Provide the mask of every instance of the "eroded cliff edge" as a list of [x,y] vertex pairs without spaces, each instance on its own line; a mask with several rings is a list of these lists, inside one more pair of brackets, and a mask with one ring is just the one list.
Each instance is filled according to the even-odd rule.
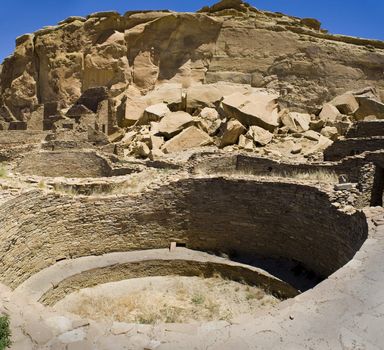
[[0,75],[0,93],[1,119],[7,122],[14,120],[27,121],[39,105],[58,101],[62,108],[69,107],[89,88],[100,86],[107,87],[109,98],[115,102],[109,108],[116,117],[129,96],[144,94],[160,84],[168,81],[187,84],[223,81],[249,84],[255,87],[273,88],[280,92],[282,103],[294,109],[303,110],[313,109],[344,91],[370,86],[376,87],[380,96],[384,97],[384,42],[328,34],[317,20],[303,19],[257,10],[240,1],[223,1],[211,7],[207,7],[196,13],[176,13],[168,11],[128,12],[123,15],[113,12],[91,14],[87,17],[72,17],[60,22],[57,26],[45,28],[33,34],[27,34],[17,39],[15,52],[3,62]]

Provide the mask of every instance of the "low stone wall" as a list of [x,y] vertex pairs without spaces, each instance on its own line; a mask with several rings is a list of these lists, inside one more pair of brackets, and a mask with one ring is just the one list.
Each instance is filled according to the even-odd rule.
[[294,297],[299,294],[294,288],[279,280],[256,272],[249,268],[212,262],[202,262],[187,260],[150,260],[146,261],[136,262],[115,265],[97,269],[93,269],[67,278],[44,294],[39,301],[44,304],[52,306],[69,294],[81,289],[96,286],[102,284],[134,278],[156,276],[167,276],[171,275],[188,276],[202,276],[206,278],[210,278],[219,275],[224,278],[260,287],[279,298],[284,299]]
[[368,230],[364,214],[360,212],[350,215],[341,212],[331,205],[326,194],[313,187],[286,183],[259,182],[242,179],[204,178],[200,179],[184,179],[138,195],[105,198],[87,197],[73,198],[57,194],[46,195],[38,191],[26,193],[5,203],[0,209],[0,254],[1,258],[0,281],[14,288],[35,273],[59,260],[113,252],[165,248],[173,241],[186,244],[187,248],[214,253],[224,253],[230,256],[257,255],[268,257],[282,257],[299,261],[307,268],[324,277],[329,275],[349,261],[365,240]]
[[22,174],[49,177],[75,177],[79,178],[90,177],[106,177],[112,175],[112,170],[110,165],[107,160],[100,156],[95,152],[71,152],[67,151],[65,152],[42,152],[30,153],[23,157],[14,168],[15,171]]
[[370,151],[376,151],[384,149],[384,137],[373,137],[371,138],[359,138],[353,139],[337,140],[329,147],[324,151],[324,160],[329,161],[338,161],[346,157],[355,155]]
[[192,173],[203,174],[244,174],[262,176],[280,176],[288,178],[294,178],[302,174],[321,172],[326,173],[333,173],[336,175],[347,175],[348,181],[353,182],[358,182],[360,178],[360,169],[367,161],[362,157],[358,157],[346,159],[340,162],[318,164],[288,163],[280,162],[265,158],[243,155],[236,155],[222,156],[218,157],[211,157],[196,164],[191,170]]
[[10,130],[8,131],[0,131],[0,145],[4,145],[25,144],[30,144],[41,143],[45,139],[49,132],[40,131],[26,130]]
[[362,121],[355,123],[345,136],[348,138],[364,138],[369,137],[380,136],[384,137],[384,121],[382,120],[376,120],[374,121]]

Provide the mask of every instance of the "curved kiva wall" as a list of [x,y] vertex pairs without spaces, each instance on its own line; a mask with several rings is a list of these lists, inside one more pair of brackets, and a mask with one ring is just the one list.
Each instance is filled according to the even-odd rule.
[[54,151],[50,152],[39,152],[26,154],[18,163],[15,168],[15,171],[22,174],[49,177],[72,177],[76,178],[95,177],[107,177],[112,175],[112,170],[107,160],[100,156],[95,152],[63,152]]
[[87,288],[106,283],[141,277],[178,275],[181,276],[203,276],[207,278],[213,277],[218,274],[224,278],[234,281],[243,282],[249,285],[256,285],[268,291],[279,298],[284,299],[294,297],[299,294],[295,289],[288,284],[278,279],[265,275],[245,266],[227,264],[223,264],[216,262],[205,262],[190,260],[151,260],[118,264],[100,268],[91,269],[87,271],[77,274],[65,279],[44,293],[38,301],[44,304],[52,306],[67,295],[84,288]]
[[329,275],[350,260],[366,238],[368,229],[364,214],[358,212],[352,215],[344,214],[331,205],[327,195],[315,188],[302,185],[220,178],[183,179],[142,195],[102,198],[88,197],[76,198],[55,194],[45,195],[39,191],[26,193],[0,206],[0,255],[1,259],[0,278],[3,283],[15,287],[36,272],[63,259],[114,252],[168,247],[171,241],[185,243],[190,249],[231,254],[256,254],[269,257],[283,257],[297,260],[324,277]]

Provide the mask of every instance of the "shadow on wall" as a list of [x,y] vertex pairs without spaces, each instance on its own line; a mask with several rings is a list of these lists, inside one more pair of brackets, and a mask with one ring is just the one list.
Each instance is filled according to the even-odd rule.
[[[190,76],[192,66],[184,67],[190,60],[190,65],[197,61],[205,62],[213,56],[213,48],[210,48],[210,44],[216,43],[221,27],[220,23],[204,15],[199,16],[187,14],[173,14],[158,19],[146,25],[145,29],[139,36],[136,31],[126,33],[126,41],[128,44],[128,57],[130,66],[134,67],[135,84],[148,84],[148,69],[151,67],[154,83],[158,80],[169,80],[179,73],[184,73],[181,71],[185,68]],[[201,71],[201,63],[195,72]],[[202,75],[200,80],[204,79],[204,72]],[[146,71],[142,71],[143,66]]]
[[301,185],[217,178],[185,179],[163,186],[156,190],[145,192],[139,196],[101,197],[76,197],[54,194],[45,195],[40,192],[29,192],[5,203],[0,209],[0,254],[2,261],[0,268],[0,278],[3,283],[14,287],[35,273],[59,260],[108,253],[169,247],[170,242],[183,242],[191,249],[213,253],[242,256],[254,256],[268,258],[282,258],[299,262],[308,270],[314,271],[318,276],[327,277],[348,262],[360,248],[367,236],[368,230],[365,215],[360,212],[350,215],[341,212],[331,205],[326,194],[313,187]]

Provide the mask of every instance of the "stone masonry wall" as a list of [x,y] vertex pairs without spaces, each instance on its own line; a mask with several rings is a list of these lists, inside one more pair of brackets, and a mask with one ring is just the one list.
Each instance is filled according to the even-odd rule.
[[98,177],[111,176],[112,168],[105,159],[94,152],[75,152],[48,152],[30,153],[23,157],[18,163],[15,168],[15,171],[23,174],[50,177],[59,177],[57,176],[82,178],[85,177]]
[[320,171],[334,173],[337,175],[347,175],[349,182],[358,182],[360,177],[360,168],[367,162],[363,157],[359,157],[346,159],[340,162],[317,164],[305,164],[285,163],[265,158],[242,155],[230,155],[206,159],[197,163],[191,170],[192,173],[217,174],[245,174],[261,176],[272,176],[293,177],[301,173],[306,174]]
[[171,241],[183,242],[190,249],[234,255],[253,254],[270,257],[282,257],[299,261],[320,275],[327,276],[349,261],[360,247],[367,236],[367,227],[365,216],[360,212],[350,215],[344,214],[331,205],[327,195],[312,187],[301,185],[259,182],[238,179],[211,178],[207,179],[184,179],[138,195],[102,198],[92,197],[70,197],[57,194],[45,195],[39,191],[27,193],[5,203],[0,209],[0,258],[0,281],[10,286],[15,287],[36,272],[63,259],[114,252],[168,247]]

